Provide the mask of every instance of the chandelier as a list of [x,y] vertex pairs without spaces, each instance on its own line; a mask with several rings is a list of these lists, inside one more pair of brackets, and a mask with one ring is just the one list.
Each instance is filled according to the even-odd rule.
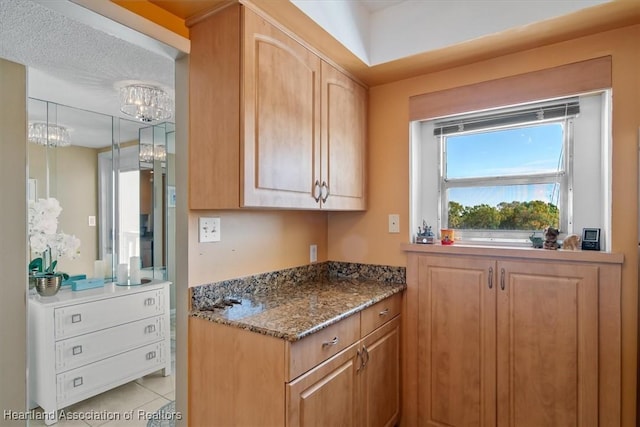
[[49,147],[65,147],[71,144],[68,130],[65,127],[41,122],[36,122],[34,123],[29,123],[28,128],[28,139],[30,142]]
[[150,163],[154,161],[159,161],[163,162],[166,161],[166,147],[162,145],[158,145],[154,147],[152,144],[140,144],[139,151],[139,159],[141,162]]
[[146,123],[155,121],[168,120],[172,115],[172,100],[162,88],[139,84],[132,84],[127,86],[120,88],[120,110],[124,113]]

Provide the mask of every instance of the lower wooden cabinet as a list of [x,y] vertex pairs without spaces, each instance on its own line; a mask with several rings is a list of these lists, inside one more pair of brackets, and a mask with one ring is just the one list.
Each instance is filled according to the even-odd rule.
[[287,385],[287,426],[354,426],[358,425],[359,378],[358,373],[361,363],[359,345],[354,344],[329,360]]
[[398,422],[400,410],[400,317],[401,295],[397,294],[301,340],[292,343],[284,340],[197,318],[189,318],[189,424],[193,426],[349,426],[393,426]]
[[398,419],[400,407],[400,373],[399,369],[400,327],[400,318],[396,317],[385,325],[365,337],[360,341],[294,381],[287,385],[287,426],[393,426]]
[[361,416],[362,426],[371,427],[394,426],[399,419],[400,411],[400,320],[398,316],[386,325],[365,337],[362,341],[362,347],[365,351],[365,366],[360,370],[361,380],[361,388],[359,394],[359,405],[363,412]]
[[620,262],[589,262],[546,259],[512,259],[501,257],[410,253],[408,267],[407,314],[408,320],[407,350],[404,424],[426,426],[577,426],[620,425]]

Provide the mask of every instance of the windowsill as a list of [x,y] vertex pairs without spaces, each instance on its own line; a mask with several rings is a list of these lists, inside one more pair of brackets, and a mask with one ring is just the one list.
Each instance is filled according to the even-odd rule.
[[423,244],[405,243],[401,244],[401,249],[406,252],[422,253],[426,254],[443,255],[494,257],[498,258],[564,261],[571,262],[590,262],[622,264],[624,260],[624,254],[598,251],[566,250],[549,250],[532,248],[531,245],[525,246],[509,246],[494,244],[468,244],[468,242],[458,240],[452,245],[443,245],[439,243],[433,244]]

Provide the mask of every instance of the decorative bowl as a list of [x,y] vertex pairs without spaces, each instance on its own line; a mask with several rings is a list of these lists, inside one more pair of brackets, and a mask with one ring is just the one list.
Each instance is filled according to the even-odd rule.
[[44,296],[52,296],[56,294],[60,289],[63,278],[63,274],[44,274],[40,275],[34,275],[32,280],[35,282],[35,288],[39,295]]

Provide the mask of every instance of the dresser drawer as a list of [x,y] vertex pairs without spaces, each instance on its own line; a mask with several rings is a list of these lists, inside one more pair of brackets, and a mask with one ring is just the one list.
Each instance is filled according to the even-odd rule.
[[362,337],[367,335],[391,319],[400,314],[401,310],[402,298],[401,293],[397,293],[367,308],[361,312],[361,329]]
[[165,328],[165,317],[161,316],[145,319],[63,340],[56,342],[56,371],[60,372],[75,368],[163,339],[168,332]]
[[149,345],[63,373],[56,376],[57,403],[58,408],[64,407],[90,396],[100,393],[128,381],[163,368],[165,358],[171,355],[164,354],[162,342]]
[[360,336],[360,314],[357,313],[302,339],[291,344],[289,354],[289,373],[287,381],[292,380],[300,375],[359,340]]
[[164,310],[164,294],[160,289],[143,292],[86,303],[62,307],[54,309],[55,327],[55,339],[58,340],[130,322],[163,314]]

